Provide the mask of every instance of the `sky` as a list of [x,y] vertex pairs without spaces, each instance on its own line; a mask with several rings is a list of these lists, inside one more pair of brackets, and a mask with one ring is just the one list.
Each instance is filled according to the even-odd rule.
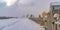
[[1,3],[6,3],[7,6],[10,6],[14,4],[17,0],[0,0]]
[[[0,0],[0,3],[6,3],[7,6],[11,6],[11,5],[15,4],[16,1],[18,1],[18,0]],[[37,0],[19,0],[19,1],[20,4],[27,5],[32,3],[36,1]]]
[[37,15],[42,14],[43,11],[49,12],[50,7],[49,9],[50,6],[50,2],[60,2],[60,0],[0,0],[0,16],[18,16],[18,17],[22,15],[32,14],[36,16]]
[[[1,13],[0,17],[2,15],[3,16],[7,15],[6,16],[8,15],[9,16],[15,15],[16,17],[18,13],[18,15],[24,14],[28,13],[27,14],[31,13],[29,14],[33,13],[34,13],[34,12],[33,8],[36,8],[31,6],[35,6],[33,5],[38,1],[34,0],[20,0],[18,1],[20,2],[16,2],[19,0],[13,0],[14,1],[10,0],[0,0],[0,1],[2,4],[0,6],[2,5],[2,7],[0,7],[0,15]],[[5,4],[4,5],[4,3],[5,3]],[[16,3],[18,4],[15,4]],[[16,7],[16,5],[17,5],[17,6]],[[15,8],[16,8],[16,9],[15,10]],[[17,9],[18,9],[18,10],[17,11]],[[29,10],[29,11],[28,12],[28,10]],[[27,11],[27,12],[26,13],[26,11]]]

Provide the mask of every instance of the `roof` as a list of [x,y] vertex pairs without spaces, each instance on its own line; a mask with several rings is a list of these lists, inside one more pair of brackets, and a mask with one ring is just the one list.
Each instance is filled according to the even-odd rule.
[[60,2],[53,2],[49,4],[53,6],[56,5],[60,5]]

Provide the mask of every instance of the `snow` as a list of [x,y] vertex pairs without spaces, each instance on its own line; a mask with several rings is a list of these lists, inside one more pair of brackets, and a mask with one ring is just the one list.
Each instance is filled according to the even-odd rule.
[[55,5],[60,5],[60,2],[52,2],[51,4],[52,6]]
[[32,21],[27,18],[19,18],[15,19],[13,18],[11,19],[1,19],[0,22],[0,30],[45,30],[43,27],[36,23]]

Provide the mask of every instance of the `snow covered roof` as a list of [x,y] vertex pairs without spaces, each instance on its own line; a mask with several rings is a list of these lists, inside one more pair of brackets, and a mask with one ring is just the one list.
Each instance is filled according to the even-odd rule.
[[51,6],[56,5],[60,5],[60,2],[53,2],[49,5],[53,5]]

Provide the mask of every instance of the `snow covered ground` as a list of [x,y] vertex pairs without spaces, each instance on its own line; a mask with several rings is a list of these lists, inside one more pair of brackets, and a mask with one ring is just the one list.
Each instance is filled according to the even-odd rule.
[[18,19],[13,18],[11,19],[1,19],[0,22],[0,30],[45,30],[43,27],[36,23],[26,18],[16,18]]

